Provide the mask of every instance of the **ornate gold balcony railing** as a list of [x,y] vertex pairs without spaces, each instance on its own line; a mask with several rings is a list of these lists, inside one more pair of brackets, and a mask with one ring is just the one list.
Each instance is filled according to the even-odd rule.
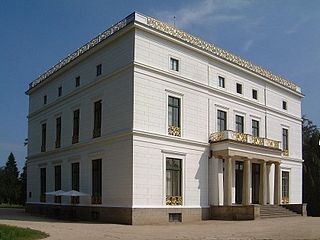
[[167,196],[166,199],[166,205],[170,205],[173,206],[178,205],[182,205],[182,196]]
[[179,127],[173,126],[169,126],[168,129],[168,134],[174,136],[179,136],[180,138],[181,134],[181,128]]
[[288,149],[284,149],[283,152],[283,156],[289,156],[289,150]]
[[237,132],[231,130],[227,130],[225,131],[217,132],[211,134],[209,140],[211,143],[218,142],[226,140],[230,140],[243,143],[247,143],[249,144],[263,146],[276,149],[280,149],[280,141],[273,140],[265,138],[259,137],[255,137],[249,134],[248,134]]

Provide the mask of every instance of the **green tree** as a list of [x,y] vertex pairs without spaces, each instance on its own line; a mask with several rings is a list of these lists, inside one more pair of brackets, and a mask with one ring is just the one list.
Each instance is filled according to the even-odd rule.
[[309,119],[303,118],[303,157],[304,161],[303,168],[303,202],[308,203],[307,207],[308,215],[315,216],[320,216],[320,151],[319,140],[320,134],[317,126],[313,124]]
[[14,153],[10,153],[4,169],[4,178],[5,176],[4,187],[5,199],[7,203],[11,204],[15,204],[17,203],[20,189],[19,184],[18,178],[19,174],[15,158],[13,154]]
[[26,162],[25,164],[20,175],[19,180],[20,189],[19,196],[19,204],[24,205],[25,205],[27,192],[27,167]]
[[4,203],[5,201],[5,180],[4,167],[0,167],[0,204]]

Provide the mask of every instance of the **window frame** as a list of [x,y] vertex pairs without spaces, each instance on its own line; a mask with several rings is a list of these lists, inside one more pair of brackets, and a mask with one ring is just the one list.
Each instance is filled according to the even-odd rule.
[[[260,137],[260,121],[256,119],[252,119],[251,122],[251,133],[253,137]],[[255,131],[253,130],[255,129],[257,130],[257,134],[254,134]],[[255,126],[254,127],[254,122],[258,124]]]
[[[92,186],[91,193],[92,199],[91,203],[94,204],[102,204],[102,188],[103,190],[102,183],[102,173],[103,175],[102,166],[102,159],[95,159],[91,161],[91,167],[92,169],[91,174],[92,172],[91,179]],[[95,187],[95,183],[98,178],[99,185]],[[97,169],[96,171],[95,167],[98,167],[94,165],[97,164],[99,167],[98,171]],[[97,171],[99,175],[95,176],[95,174]]]
[[[102,121],[102,110],[103,112],[102,105],[102,101],[101,99],[94,102],[94,111],[93,128],[93,138],[101,137]],[[97,110],[100,109],[100,111]],[[100,106],[99,108],[97,107]]]
[[[72,139],[72,144],[78,143],[79,142],[80,128],[80,108],[73,110],[73,122]],[[76,114],[77,112],[77,116]]]
[[47,190],[47,168],[45,167],[41,167],[40,170],[40,202],[46,202],[46,197],[45,193]]
[[48,97],[49,96],[45,95],[43,97],[43,105],[46,105],[48,102]]
[[[180,64],[180,59],[176,57],[170,56],[169,59],[169,70],[173,72],[180,72],[181,65]],[[174,64],[175,63],[177,64]]]
[[286,111],[288,110],[288,104],[286,100],[282,100],[282,109]]
[[[54,168],[54,182],[55,186],[54,189],[55,191],[62,190],[62,170],[61,165],[55,165]],[[61,203],[61,196],[55,196],[54,198],[54,202],[57,203]]]
[[97,64],[96,67],[96,77],[97,77],[102,75],[102,64],[100,63],[101,64]]
[[218,75],[218,86],[221,88],[225,88],[225,77],[224,77],[220,75]]
[[56,133],[55,144],[55,148],[60,148],[61,146],[61,142],[62,126],[62,117],[60,116],[59,115],[56,119],[56,131],[55,135]]
[[75,77],[75,86],[76,88],[80,87],[81,83],[81,79],[80,76],[76,76],[78,77]]
[[[235,116],[235,131],[239,133],[244,133],[245,131],[245,123],[244,116],[237,114]],[[238,118],[242,119],[241,125],[242,129],[242,131],[238,131],[238,126],[240,126],[238,123]]]
[[[228,128],[228,115],[227,111],[219,109],[217,109],[217,119],[216,117],[217,125],[217,132],[219,132],[226,131]],[[224,119],[220,117],[220,113],[224,113],[225,118]],[[224,121],[224,129],[221,128],[221,121]]]
[[[289,151],[289,130],[288,128],[284,128],[283,126],[282,131],[282,150],[285,151]],[[286,134],[283,133],[287,132],[286,133]]]
[[41,124],[41,152],[46,152],[47,148],[47,124],[48,123],[44,122],[42,123]]
[[[236,84],[236,93],[239,94],[243,95],[243,84],[238,82]],[[240,89],[237,88],[240,87]],[[237,91],[240,90],[240,92]]]
[[63,91],[62,86],[59,86],[58,89],[58,97],[61,97],[63,93]]
[[252,99],[258,100],[258,90],[256,89],[252,89]]

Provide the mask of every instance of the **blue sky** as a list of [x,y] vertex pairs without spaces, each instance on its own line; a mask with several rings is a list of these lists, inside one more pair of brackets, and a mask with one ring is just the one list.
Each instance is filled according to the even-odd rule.
[[225,0],[171,1],[164,0],[160,1],[145,0],[141,1],[65,0],[46,1],[42,0],[30,0],[26,1],[10,0],[1,0],[0,9],[0,44],[1,48],[0,67],[1,78],[0,85],[0,166],[4,165],[11,150],[15,154],[19,168],[23,166],[26,154],[26,149],[23,145],[24,140],[27,136],[27,124],[28,98],[24,93],[31,81],[70,53],[107,28],[132,12],[137,11],[173,24],[173,16],[176,16],[176,26],[187,31],[268,69],[298,84],[306,96],[303,101],[303,113],[320,127],[319,93],[320,87],[320,1],[281,0],[275,1],[229,1]]

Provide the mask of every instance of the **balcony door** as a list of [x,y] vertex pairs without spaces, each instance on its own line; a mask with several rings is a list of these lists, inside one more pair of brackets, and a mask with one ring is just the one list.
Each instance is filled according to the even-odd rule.
[[236,189],[235,196],[235,200],[237,204],[241,204],[242,203],[242,199],[243,181],[243,162],[239,161],[236,161],[235,164],[235,181]]
[[252,203],[255,204],[259,204],[259,199],[260,181],[260,164],[254,163],[252,163]]

